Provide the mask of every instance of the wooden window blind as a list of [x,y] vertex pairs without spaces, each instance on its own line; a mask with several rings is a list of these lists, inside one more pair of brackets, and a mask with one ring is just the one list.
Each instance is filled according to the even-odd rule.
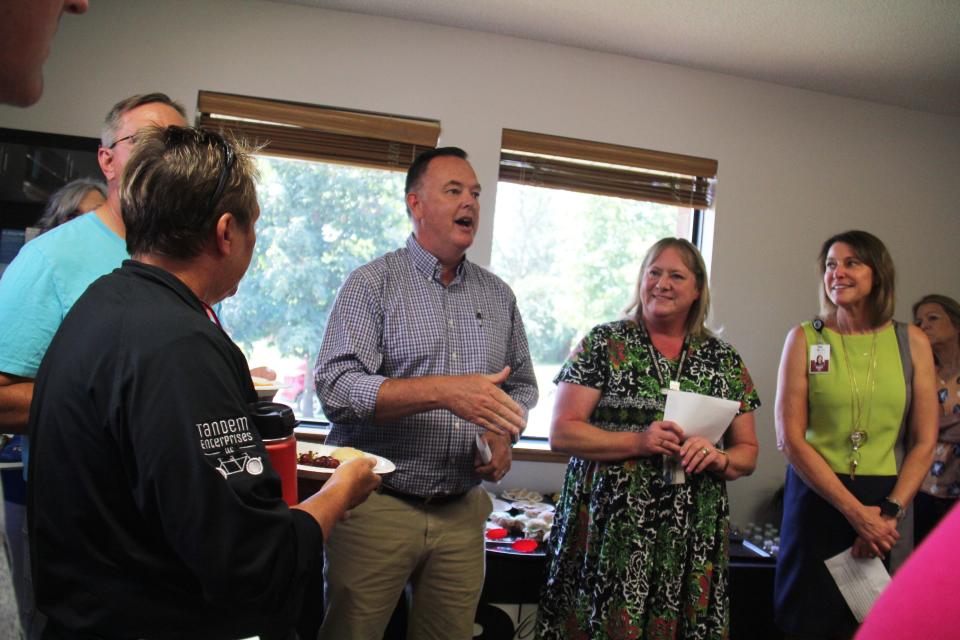
[[308,160],[323,161],[401,171],[405,171],[420,152],[436,146],[440,131],[439,121],[352,111],[313,105],[206,91],[199,91],[198,101],[199,126],[206,129],[227,130],[263,147],[261,153]]
[[702,209],[711,208],[718,164],[716,160],[514,130],[504,129],[502,133],[499,180],[528,185],[561,189]]

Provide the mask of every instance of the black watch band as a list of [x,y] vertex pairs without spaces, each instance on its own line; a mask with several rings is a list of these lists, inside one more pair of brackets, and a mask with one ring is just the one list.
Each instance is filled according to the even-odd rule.
[[901,504],[897,501],[888,497],[880,502],[879,506],[882,516],[900,519],[903,514],[903,509]]

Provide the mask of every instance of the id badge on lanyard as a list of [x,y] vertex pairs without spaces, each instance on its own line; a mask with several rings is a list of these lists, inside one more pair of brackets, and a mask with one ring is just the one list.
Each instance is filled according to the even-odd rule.
[[829,373],[830,361],[830,344],[819,343],[810,346],[809,355],[808,374],[824,374]]
[[812,324],[817,333],[817,343],[809,346],[808,370],[808,374],[815,375],[828,374],[830,369],[830,345],[823,341],[822,331],[824,326],[822,319],[816,318]]

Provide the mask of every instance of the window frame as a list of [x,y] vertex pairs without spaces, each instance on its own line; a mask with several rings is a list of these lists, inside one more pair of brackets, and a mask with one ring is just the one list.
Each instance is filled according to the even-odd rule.
[[[690,240],[702,253],[705,230],[705,212],[713,207],[718,161],[709,158],[623,146],[505,128],[502,132],[498,182],[510,182],[523,185],[558,189],[679,206],[691,205]],[[519,446],[526,444],[522,459],[542,461],[567,460],[570,456],[542,448],[549,436],[524,435]],[[626,187],[633,181],[637,190],[632,195]],[[520,169],[518,163],[526,164]]]

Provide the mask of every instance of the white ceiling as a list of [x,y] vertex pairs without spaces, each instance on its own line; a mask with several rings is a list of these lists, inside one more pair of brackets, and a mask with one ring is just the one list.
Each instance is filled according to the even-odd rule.
[[394,0],[274,0],[284,2],[477,30],[618,54],[947,115],[960,116],[960,0]]

